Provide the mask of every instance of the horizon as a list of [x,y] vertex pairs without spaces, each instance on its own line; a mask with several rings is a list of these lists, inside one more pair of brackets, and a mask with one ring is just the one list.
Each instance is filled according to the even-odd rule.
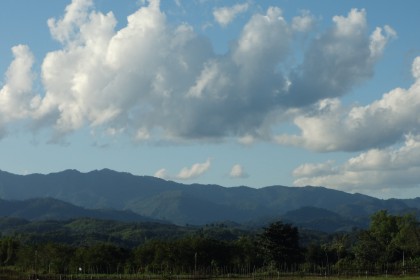
[[96,169],[88,171],[82,171],[75,169],[68,169],[47,173],[38,173],[18,174],[0,169],[0,172],[3,172],[14,175],[21,176],[42,175],[45,176],[67,172],[67,171],[76,172],[80,174],[87,174],[97,172],[101,172],[108,171],[116,173],[127,174],[131,176],[138,177],[149,177],[165,181],[183,185],[188,186],[198,185],[205,186],[216,186],[224,188],[242,188],[261,189],[274,187],[291,188],[316,188],[347,193],[347,194],[368,196],[374,198],[382,200],[405,199],[415,199],[420,197],[402,198],[396,198],[392,197],[388,198],[382,198],[361,193],[355,192],[354,193],[338,190],[337,190],[322,186],[314,186],[310,185],[302,186],[298,187],[279,184],[273,185],[267,185],[255,187],[245,185],[225,186],[220,184],[208,183],[187,182],[183,181],[178,181],[167,179],[162,178],[151,175],[139,175],[124,171],[120,171],[107,168],[101,169]]
[[383,199],[420,197],[420,119],[416,116],[420,110],[420,37],[413,35],[419,23],[420,1],[409,0],[403,5],[397,0],[368,2],[357,0],[338,3],[332,0],[323,2],[274,0],[260,2],[252,0],[225,1],[145,0],[59,0],[55,1],[3,0],[0,21],[0,136],[0,169],[15,174],[47,174],[73,169],[83,172],[106,169],[142,176],[151,176],[182,183],[216,184],[224,187],[241,186],[257,187],[280,185],[295,187],[311,185],[352,193],[359,193]]

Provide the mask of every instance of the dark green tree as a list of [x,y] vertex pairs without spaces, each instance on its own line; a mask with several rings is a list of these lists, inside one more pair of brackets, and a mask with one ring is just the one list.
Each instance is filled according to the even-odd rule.
[[71,266],[73,273],[78,272],[80,267],[82,273],[122,273],[124,269],[125,263],[128,258],[128,252],[124,249],[112,244],[106,243],[101,243],[88,247],[83,247],[79,248],[75,251]]
[[305,259],[306,263],[313,265],[325,266],[327,263],[327,259],[326,255],[325,248],[319,244],[314,244],[314,243],[307,246],[305,254]]
[[372,215],[369,229],[360,232],[356,245],[354,247],[354,251],[356,258],[360,265],[365,266],[371,266],[375,264],[379,264],[381,265],[386,264],[392,261],[392,256],[395,251],[395,248],[392,241],[398,232],[397,218],[390,215],[384,210]]
[[361,232],[358,237],[357,243],[354,247],[354,251],[356,258],[360,264],[374,264],[383,265],[400,261],[405,257],[410,258],[415,258],[420,251],[420,239],[419,228],[416,220],[413,215],[399,216],[390,215],[385,209],[372,215],[369,229]]
[[234,246],[232,260],[233,264],[237,266],[247,266],[252,267],[257,266],[261,266],[264,260],[255,252],[258,252],[258,245],[254,237],[246,236],[242,236],[234,242]]
[[301,261],[301,251],[299,245],[299,234],[297,228],[289,224],[285,224],[279,221],[269,225],[263,232],[259,237],[259,244],[263,254],[267,263],[274,263],[277,267],[285,265],[289,266],[293,264],[297,263]]
[[409,259],[413,259],[420,255],[420,230],[419,225],[414,215],[410,214],[397,218],[397,222],[399,231],[394,237],[392,241],[394,246],[400,251],[404,254],[405,258]]
[[18,241],[17,241],[10,237],[5,237],[7,238],[2,238],[0,241],[0,265],[12,265],[15,263],[17,256],[17,252],[19,245]]

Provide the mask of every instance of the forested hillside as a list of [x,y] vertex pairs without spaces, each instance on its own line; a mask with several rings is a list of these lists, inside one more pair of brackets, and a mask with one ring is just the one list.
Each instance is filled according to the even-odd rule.
[[88,209],[76,206],[70,203],[51,198],[34,198],[22,201],[12,200],[6,200],[0,199],[0,217],[9,217],[20,218],[30,220],[64,220],[85,217],[100,219],[108,219],[120,221],[143,222],[152,222],[152,221],[164,223],[164,221],[148,218],[135,213],[129,210],[115,210],[107,208],[108,209]]
[[189,224],[201,225],[223,221],[231,221],[239,223],[251,223],[258,224],[260,220],[267,221],[278,219],[292,211],[298,210],[303,207],[313,207],[326,210],[336,214],[334,230],[338,230],[346,227],[345,223],[349,222],[350,227],[357,226],[366,222],[370,215],[377,211],[385,209],[394,214],[411,212],[416,211],[420,203],[419,199],[407,200],[383,200],[359,194],[352,194],[320,187],[307,187],[299,188],[295,187],[273,186],[256,189],[242,186],[228,188],[215,185],[202,185],[196,184],[188,185],[146,176],[138,176],[106,169],[86,173],[70,170],[44,175],[40,174],[20,175],[11,174],[6,172],[0,172],[0,198],[4,200],[21,200],[37,198],[55,198],[82,207],[90,209],[103,209],[128,210],[147,218],[162,220],[182,225]]
[[415,273],[420,265],[420,228],[418,222],[413,215],[398,216],[392,215],[385,211],[379,211],[373,215],[368,229],[339,234],[323,235],[316,235],[301,231],[293,225],[277,221],[262,228],[251,230],[241,229],[222,224],[209,225],[205,227],[181,227],[173,225],[128,223],[83,219],[61,222],[31,222],[15,219],[1,219],[0,226],[4,236],[0,240],[0,277],[11,275],[22,277],[33,275],[51,276],[80,274],[89,277],[99,274],[127,274],[145,277],[152,275],[167,277],[174,275],[230,276],[234,275],[252,277],[293,273],[328,276],[333,275],[349,275],[360,276],[362,270],[363,275],[392,274],[398,275]]

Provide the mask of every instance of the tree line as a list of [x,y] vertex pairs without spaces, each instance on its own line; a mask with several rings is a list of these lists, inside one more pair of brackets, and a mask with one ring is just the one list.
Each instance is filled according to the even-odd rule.
[[62,242],[26,242],[18,235],[1,237],[0,242],[0,271],[12,270],[20,273],[39,274],[160,274],[172,275],[195,274],[203,275],[242,274],[251,274],[267,272],[291,272],[327,275],[333,274],[380,273],[406,273],[420,268],[420,227],[414,215],[395,216],[383,210],[372,215],[369,229],[331,235],[326,238],[311,241],[303,245],[298,228],[280,221],[272,223],[255,234],[242,235],[235,238],[213,238],[206,236],[199,231],[195,234],[174,239],[150,239],[137,246],[128,247],[120,246],[109,241],[82,246],[76,246]]

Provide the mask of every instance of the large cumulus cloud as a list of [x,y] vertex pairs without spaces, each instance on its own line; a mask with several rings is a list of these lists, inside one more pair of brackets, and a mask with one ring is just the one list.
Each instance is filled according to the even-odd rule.
[[[171,25],[161,10],[159,1],[155,0],[149,2],[127,18],[127,26],[116,31],[116,19],[112,12],[105,14],[95,10],[93,1],[74,0],[67,7],[62,18],[49,20],[48,24],[52,37],[61,44],[61,49],[48,53],[42,61],[40,77],[44,92],[39,95],[34,93],[32,87],[34,76],[31,69],[33,59],[28,47],[18,46],[13,49],[16,58],[11,64],[0,96],[2,121],[1,127],[6,127],[10,122],[28,121],[36,128],[52,128],[54,137],[61,137],[87,126],[94,130],[102,130],[111,134],[126,133],[138,140],[157,139],[185,140],[198,139],[221,139],[232,136],[244,139],[270,136],[270,127],[276,124],[275,120],[284,120],[290,109],[310,106],[324,99],[342,96],[354,86],[370,77],[374,67],[387,42],[395,33],[390,27],[378,28],[370,35],[364,10],[351,10],[347,16],[335,16],[332,27],[316,36],[307,48],[299,65],[290,65],[295,52],[292,48],[295,39],[294,32],[306,32],[315,19],[309,12],[295,18],[289,23],[283,18],[281,9],[273,7],[252,16],[226,54],[220,55],[214,54],[210,40],[198,34],[188,22],[177,26]],[[14,73],[21,71],[23,81],[18,89],[13,85]]]
[[420,61],[420,56],[414,60],[412,67],[412,73],[415,81],[408,89],[396,88],[385,94],[379,99],[368,105],[364,106],[343,107],[340,101],[336,99],[326,99],[317,103],[316,110],[312,111],[312,114],[300,116],[295,119],[295,123],[301,130],[301,135],[280,135],[275,138],[280,143],[298,145],[317,151],[356,151],[365,150],[371,148],[379,148],[388,146],[404,140],[405,135],[420,133],[420,118],[417,116],[420,109],[420,77],[419,73]]
[[352,9],[346,17],[342,16],[335,16],[333,19],[333,27],[318,38],[314,40],[308,50],[305,54],[303,63],[290,73],[290,87],[288,93],[288,100],[292,106],[299,106],[312,104],[317,101],[322,99],[342,96],[355,86],[359,84],[372,76],[374,66],[378,59],[381,55],[387,42],[396,35],[395,31],[387,25],[383,28],[378,27],[370,36],[368,33],[368,29],[365,10]]
[[415,80],[408,89],[398,88],[384,94],[382,98],[366,106],[356,106],[344,111],[338,101],[331,102],[315,116],[299,118],[296,122],[302,130],[302,136],[289,137],[281,136],[279,140],[288,141],[305,146],[312,149],[324,151],[341,150],[367,150],[340,164],[330,161],[324,163],[304,164],[294,169],[295,185],[322,185],[353,192],[371,190],[391,191],[397,189],[418,187],[420,180],[420,119],[418,113],[420,109],[420,57],[416,57],[412,65],[412,74]]
[[7,71],[5,77],[5,82],[0,91],[0,137],[6,135],[7,126],[12,122],[30,118],[32,109],[37,105],[39,98],[32,93],[32,91],[35,76],[32,70],[34,62],[34,58],[28,47],[24,45],[16,45],[12,50],[14,58]]

